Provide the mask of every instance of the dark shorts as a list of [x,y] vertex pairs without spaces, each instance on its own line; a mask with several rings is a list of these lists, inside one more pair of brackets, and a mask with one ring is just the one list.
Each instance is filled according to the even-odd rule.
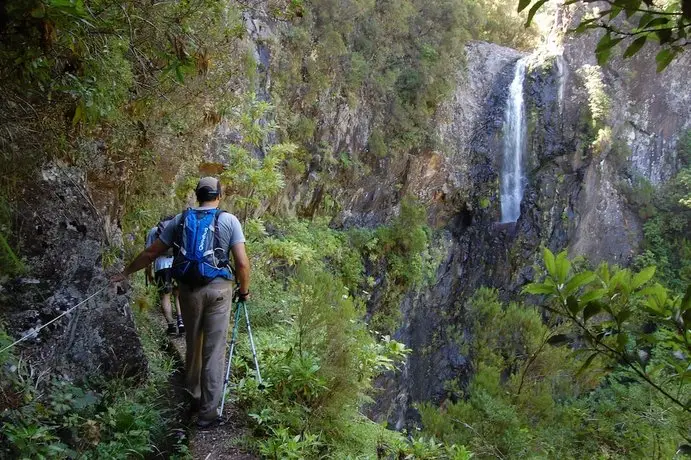
[[172,269],[168,268],[155,272],[154,279],[160,294],[169,294],[173,291],[173,286]]

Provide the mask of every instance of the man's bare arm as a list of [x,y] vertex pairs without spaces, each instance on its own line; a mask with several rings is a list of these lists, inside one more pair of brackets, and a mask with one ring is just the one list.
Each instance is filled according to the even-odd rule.
[[168,250],[169,246],[164,243],[159,239],[156,239],[153,244],[145,249],[140,253],[137,256],[121,273],[111,278],[112,281],[117,282],[121,281],[127,278],[129,275],[146,267],[155,261],[155,259],[163,254]]
[[235,267],[235,272],[239,286],[239,293],[244,294],[249,293],[250,279],[250,263],[246,252],[244,243],[237,243],[231,247],[231,253],[232,251]]

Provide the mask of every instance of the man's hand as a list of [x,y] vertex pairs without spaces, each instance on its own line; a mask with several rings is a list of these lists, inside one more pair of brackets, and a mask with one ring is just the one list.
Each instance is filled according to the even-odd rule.
[[237,303],[238,302],[244,302],[248,300],[250,296],[250,294],[249,290],[243,294],[239,289],[235,291],[234,295],[233,302]]
[[115,284],[120,283],[127,280],[127,275],[123,272],[117,273],[119,274],[113,275],[110,279],[110,283]]

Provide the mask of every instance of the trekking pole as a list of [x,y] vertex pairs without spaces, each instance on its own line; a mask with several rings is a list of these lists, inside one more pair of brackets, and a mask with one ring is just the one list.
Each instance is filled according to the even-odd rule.
[[252,333],[251,328],[248,312],[245,302],[239,302],[239,306],[240,306],[244,309],[245,313],[247,328],[254,360],[258,379],[260,385],[262,385],[262,380],[259,367],[257,355]]
[[233,328],[232,333],[231,340],[229,344],[229,355],[224,384],[222,395],[222,399],[220,409],[220,414],[222,414],[224,406],[226,393],[231,373],[231,366],[237,335],[238,326],[240,318],[240,314],[239,303],[236,309]]

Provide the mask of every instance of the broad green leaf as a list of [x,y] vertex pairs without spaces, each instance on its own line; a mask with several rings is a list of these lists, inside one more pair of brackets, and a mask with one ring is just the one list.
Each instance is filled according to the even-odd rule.
[[623,55],[624,58],[629,58],[636,54],[643,46],[646,42],[647,38],[647,35],[643,35],[635,40],[628,46]]
[[525,27],[529,27],[535,15],[540,8],[548,0],[538,0],[533,6],[530,10],[525,24]]
[[667,17],[658,17],[653,19],[641,26],[639,26],[639,28],[644,29],[648,29],[665,25],[670,21]]
[[624,351],[629,340],[628,334],[624,332],[620,332],[617,336],[617,350],[622,351]]
[[650,266],[645,268],[635,275],[632,280],[631,285],[632,290],[637,289],[649,281],[654,275],[656,270],[656,266]]
[[632,311],[628,309],[625,309],[621,311],[615,316],[617,321],[619,324],[623,324],[625,321],[631,317]]
[[675,51],[669,48],[665,48],[656,54],[657,69],[656,69],[658,73],[663,71],[672,61],[676,55]]
[[567,299],[567,307],[570,312],[574,315],[575,315],[579,312],[581,307],[580,306],[578,300],[573,296],[568,296]]
[[644,25],[651,21],[653,18],[652,14],[648,13],[646,13],[641,16],[639,20],[638,27],[639,29],[643,29]]
[[[673,35],[672,30],[671,28],[660,28],[662,29],[658,29],[653,32],[657,37],[659,42],[660,42],[660,45],[672,42]],[[676,50],[675,53],[676,55]]]
[[560,283],[565,283],[566,280],[571,269],[571,264],[568,259],[566,251],[561,251],[557,256],[555,262],[555,266],[557,281]]
[[598,65],[603,66],[608,62],[611,56],[612,49],[611,47],[598,51],[595,52]]
[[533,0],[519,0],[518,6],[518,10],[517,10],[519,13],[525,9],[531,2]]
[[624,8],[626,13],[627,18],[629,18],[637,12],[640,6],[641,1],[639,0],[625,0],[627,1],[620,2]]
[[588,357],[582,366],[578,370],[576,375],[579,375],[589,368],[595,358],[598,354],[599,353],[595,352]]
[[556,292],[555,287],[546,285],[541,283],[532,283],[525,286],[522,291],[525,294],[543,295],[544,294],[555,294]]
[[651,309],[661,315],[665,315],[666,306],[668,295],[666,290],[663,286],[656,282],[654,285],[646,287],[640,291],[641,294],[647,297],[648,305]]
[[543,252],[543,256],[545,264],[545,267],[549,275],[556,279],[555,256],[548,248],[544,248]]
[[610,21],[614,19],[621,13],[622,9],[621,7],[614,5],[613,5],[607,13],[609,15],[609,19]]
[[596,21],[600,18],[595,17],[582,21],[574,30],[573,28],[573,32],[577,33],[581,33],[584,32],[589,29],[596,28],[598,25]]
[[620,269],[614,273],[609,282],[609,287],[612,292],[623,285],[627,287],[630,285],[630,270],[626,269]]
[[607,292],[607,289],[595,289],[584,294],[580,297],[580,301],[585,304],[592,302],[592,301],[601,299]]
[[622,37],[614,38],[607,32],[598,43],[595,49],[595,54],[597,57],[598,64],[602,65],[606,64],[612,51],[612,48],[625,38]]
[[587,304],[583,311],[583,315],[584,321],[586,321],[595,315],[602,311],[602,304],[597,301],[592,301]]
[[609,31],[603,35],[600,39],[596,47],[596,52],[599,52],[603,50],[611,48],[610,42],[611,44],[612,38],[611,34]]
[[574,275],[567,283],[564,292],[564,294],[568,296],[575,292],[581,287],[586,285],[590,283],[596,279],[596,275],[590,271],[587,271]]

